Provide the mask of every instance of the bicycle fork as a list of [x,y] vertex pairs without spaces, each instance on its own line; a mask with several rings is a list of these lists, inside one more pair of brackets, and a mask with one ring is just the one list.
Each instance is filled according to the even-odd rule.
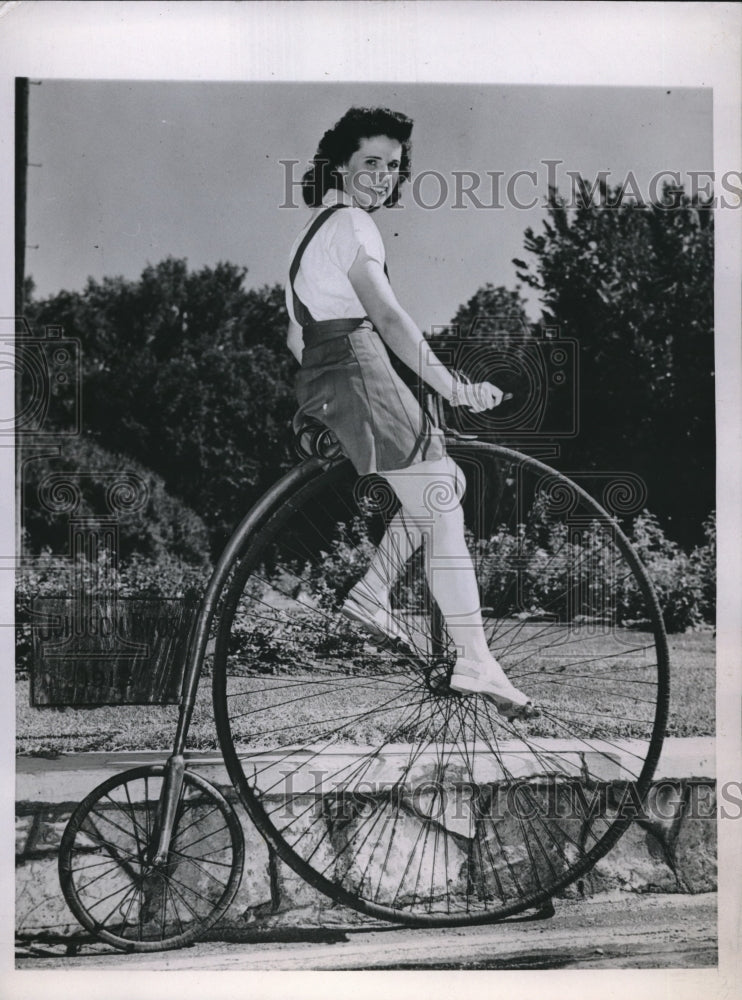
[[[277,497],[296,481],[301,480],[305,466],[299,466],[285,477],[256,504],[241,521],[216,563],[197,614],[194,618],[188,641],[179,717],[172,753],[166,762],[164,779],[160,795],[152,840],[153,849],[149,862],[154,866],[163,866],[168,858],[184,782],[186,738],[195,706],[197,691],[209,636],[209,631],[216,611],[219,595],[237,556],[254,527],[275,508]],[[323,462],[317,459],[316,466],[321,467]]]
[[154,868],[165,865],[170,854],[173,832],[183,791],[184,776],[186,768],[185,749],[187,735],[195,704],[198,686],[205,652],[208,629],[213,610],[213,599],[209,590],[198,613],[194,619],[187,642],[186,667],[184,674],[178,722],[172,752],[165,764],[165,770],[149,850],[149,862]]
[[169,856],[173,830],[182,793],[185,768],[185,756],[181,753],[171,755],[166,762],[164,778],[159,800],[152,841],[154,853],[149,860],[152,866],[161,866],[165,864]]

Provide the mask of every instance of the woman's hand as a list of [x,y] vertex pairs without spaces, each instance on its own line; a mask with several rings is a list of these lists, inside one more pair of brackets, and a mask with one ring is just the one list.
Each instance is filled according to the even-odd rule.
[[467,406],[471,412],[478,413],[491,409],[500,405],[504,396],[504,392],[489,382],[469,383],[455,379],[450,402],[452,406]]

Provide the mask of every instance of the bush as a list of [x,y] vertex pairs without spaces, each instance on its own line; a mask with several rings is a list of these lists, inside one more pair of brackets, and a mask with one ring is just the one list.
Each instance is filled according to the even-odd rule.
[[81,589],[88,593],[101,594],[109,589],[121,598],[134,597],[194,598],[200,596],[205,588],[210,572],[209,564],[195,566],[171,555],[162,555],[156,560],[148,560],[135,555],[126,564],[114,569],[108,550],[101,551],[96,564],[82,558],[74,564],[71,559],[51,553],[47,550],[34,559],[23,563],[16,576],[16,674],[26,674],[31,667],[33,618],[31,602],[36,597],[72,596]]
[[[536,517],[527,527],[520,525],[516,534],[501,525],[487,541],[469,541],[475,552],[482,602],[503,615],[525,615],[562,620],[608,617],[618,625],[642,626],[649,618],[644,598],[631,574],[619,577],[609,596],[603,593],[603,581],[614,578],[613,548],[604,544],[604,534],[598,525],[584,527],[578,540],[569,540],[565,524]],[[297,602],[323,610],[336,607],[365,570],[375,547],[359,517],[339,526],[321,565],[280,564],[252,582],[258,600],[267,586],[271,592],[264,599],[278,610],[279,621],[265,628],[251,617],[237,614],[228,652],[249,669],[275,670],[305,665],[314,657],[330,655],[347,660],[349,668],[363,655],[363,640],[356,630],[338,623],[334,615],[297,615]],[[32,634],[30,604],[32,597],[72,594],[79,585],[98,593],[103,581],[122,597],[187,597],[202,594],[211,570],[207,564],[196,566],[168,553],[153,560],[136,553],[114,572],[109,552],[103,551],[95,565],[84,560],[73,567],[72,560],[45,552],[19,570],[17,585],[17,670],[24,672],[30,667]],[[631,539],[655,587],[668,632],[680,632],[714,620],[715,611],[715,521],[712,515],[705,524],[706,542],[689,555],[665,536],[657,518],[645,510],[634,522]],[[415,593],[403,577],[392,595],[393,605],[418,606],[422,596],[420,554],[416,554]],[[280,622],[281,608],[287,612]]]
[[475,562],[480,566],[479,577],[483,605],[492,607],[500,615],[526,615],[562,621],[574,620],[579,616],[593,619],[607,617],[612,611],[607,605],[602,583],[610,569],[605,563],[610,556],[604,544],[604,535],[597,525],[584,527],[579,538],[569,539],[567,526],[563,522],[542,523],[537,520],[528,526],[520,525],[515,533],[502,525],[488,540],[478,543]]
[[[605,545],[604,532],[597,524],[583,528],[578,540],[567,538],[567,526],[561,522],[547,523],[537,516],[527,529],[520,525],[517,534],[502,526],[486,541],[478,543],[476,553],[483,604],[491,606],[501,614],[525,614],[573,621],[577,615],[594,618],[607,617],[621,625],[643,625],[650,619],[645,599],[632,575],[619,574],[609,595],[602,592],[603,581],[614,579],[613,548]],[[715,612],[715,530],[713,516],[706,524],[707,543],[688,556],[677,544],[666,537],[656,517],[645,510],[634,522],[631,540],[654,586],[668,632],[680,632],[713,620]]]
[[[38,553],[46,549],[59,553],[69,551],[70,517],[115,515],[120,563],[135,555],[157,560],[175,558],[201,566],[208,558],[208,533],[203,521],[190,508],[168,493],[161,478],[131,458],[111,453],[88,436],[62,440],[58,456],[47,455],[27,461],[24,470],[24,523],[27,551]],[[75,492],[80,496],[72,510],[66,501],[75,502]]]
[[691,554],[690,561],[693,573],[700,587],[700,610],[704,621],[715,622],[716,614],[716,548],[717,550],[715,512],[712,512],[704,523],[705,544],[695,548]]
[[[703,603],[703,585],[691,558],[677,544],[666,537],[657,518],[645,510],[635,520],[632,535],[632,541],[654,587],[668,632],[683,632],[704,622]],[[646,618],[644,601],[632,577],[620,591],[623,604],[622,611],[626,617]]]
[[[528,525],[519,525],[515,532],[502,524],[487,540],[467,539],[475,557],[482,604],[502,615],[525,615],[563,621],[584,619],[612,621],[619,625],[640,627],[650,619],[645,599],[633,575],[615,567],[615,547],[606,544],[605,531],[599,524],[581,526],[579,533],[570,538],[567,524],[549,517],[547,510],[534,509]],[[681,632],[715,619],[715,521],[712,515],[705,525],[706,543],[689,555],[665,535],[657,518],[646,510],[634,520],[630,538],[654,586],[668,632]],[[314,566],[305,581],[324,606],[335,606],[365,571],[374,548],[361,519],[339,526],[339,533],[330,545],[321,566]],[[415,606],[422,598],[422,568],[416,555],[415,594],[403,578],[392,593],[392,605]],[[604,581],[614,581],[606,590]]]
[[291,617],[264,625],[255,619],[254,613],[236,615],[230,635],[228,652],[233,670],[237,665],[248,673],[253,672],[276,674],[306,669],[318,660],[335,659],[337,671],[350,673],[363,656],[365,642],[363,635],[344,622],[336,622],[334,618],[298,612],[294,605]]
[[322,563],[312,565],[307,574],[307,583],[324,607],[334,607],[339,604],[350,589],[364,574],[375,550],[375,545],[368,535],[366,523],[361,516],[352,518],[349,523],[339,522],[337,526],[337,534],[329,546],[329,551],[323,553]]

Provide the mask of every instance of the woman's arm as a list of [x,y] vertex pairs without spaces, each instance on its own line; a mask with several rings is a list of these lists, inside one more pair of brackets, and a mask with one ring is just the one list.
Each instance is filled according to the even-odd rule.
[[348,272],[348,277],[366,313],[385,342],[395,354],[436,392],[453,405],[466,405],[477,412],[498,405],[502,399],[502,392],[490,383],[481,383],[471,386],[457,379],[445,366],[430,348],[419,328],[399,304],[380,263],[360,253]]
[[289,349],[301,366],[302,362],[303,346],[303,336],[301,327],[289,318],[289,323],[286,342]]

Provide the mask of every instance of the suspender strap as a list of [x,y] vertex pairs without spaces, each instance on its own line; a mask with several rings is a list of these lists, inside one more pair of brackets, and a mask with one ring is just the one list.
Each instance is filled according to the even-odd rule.
[[[298,272],[304,252],[312,238],[328,218],[337,210],[348,206],[341,203],[330,207],[321,213],[317,217],[312,223],[297,249],[289,270],[289,280],[291,287],[295,317],[299,325],[303,328],[317,326],[307,307],[301,302],[294,288],[294,282]],[[342,333],[351,332],[361,323],[364,318],[357,320],[346,320],[336,321],[346,323],[351,322],[355,324],[348,330],[343,329]],[[384,272],[388,280],[388,270],[385,262]],[[337,322],[333,321],[319,321],[324,324]],[[331,339],[328,337],[323,335],[323,339]]]
[[339,204],[329,207],[318,215],[309,228],[298,248],[290,267],[289,278],[292,292],[295,317],[299,325],[304,327],[312,323],[313,319],[309,311],[299,298],[294,288],[294,282],[298,272],[302,257],[309,243],[315,234],[328,218],[336,211],[347,206]]

